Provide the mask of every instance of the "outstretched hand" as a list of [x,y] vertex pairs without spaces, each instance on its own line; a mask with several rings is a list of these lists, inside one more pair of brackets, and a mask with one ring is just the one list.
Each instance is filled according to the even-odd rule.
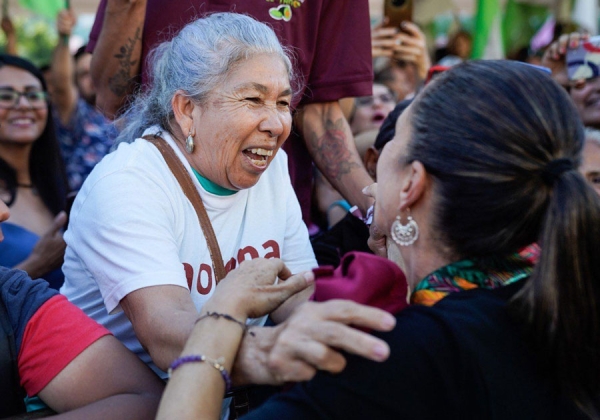
[[0,26],[6,37],[13,36],[14,36],[16,32],[12,21],[9,17],[5,16],[3,17],[2,17],[0,22]]
[[[229,272],[216,288],[214,294],[202,309],[214,307],[221,311],[225,310],[232,315],[242,319],[259,317],[272,312],[290,297],[310,286],[314,281],[314,275],[311,271],[292,275],[281,259],[264,259],[260,258],[242,262],[238,268]],[[276,284],[277,277],[280,281]]]
[[344,300],[332,300],[325,302],[307,302],[299,306],[284,323],[272,328],[256,328],[244,337],[234,366],[233,375],[235,384],[278,384],[309,380],[320,370],[337,373],[343,370],[346,364],[342,351],[362,356],[375,361],[385,361],[389,355],[389,346],[384,341],[353,327],[363,327],[379,331],[389,331],[395,326],[395,319],[391,314],[379,309]]
[[74,27],[76,23],[76,17],[71,9],[63,9],[58,13],[56,21],[57,25],[57,30],[59,35],[66,36],[70,36]]

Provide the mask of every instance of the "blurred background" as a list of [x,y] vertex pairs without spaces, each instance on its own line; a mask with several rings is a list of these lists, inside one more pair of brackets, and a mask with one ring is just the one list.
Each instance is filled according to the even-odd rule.
[[[527,50],[530,55],[544,48],[557,33],[574,30],[582,30],[596,35],[598,27],[598,0],[413,0],[413,20],[419,24],[427,36],[432,55],[437,50],[445,48],[452,35],[460,31],[470,34],[472,41],[471,58],[513,58]],[[99,0],[1,0],[2,4],[2,15],[10,17],[16,30],[18,53],[39,65],[48,64],[53,49],[57,42],[55,19],[58,10],[65,7],[71,7],[78,17],[74,33],[70,40],[70,48],[74,51],[80,46],[86,43]],[[371,8],[371,23],[376,26],[383,18],[383,5],[385,0],[369,0]],[[0,32],[0,51],[5,44],[5,34]]]

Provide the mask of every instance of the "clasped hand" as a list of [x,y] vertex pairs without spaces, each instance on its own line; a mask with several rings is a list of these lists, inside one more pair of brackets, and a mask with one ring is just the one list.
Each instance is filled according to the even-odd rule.
[[[324,303],[307,302],[298,306],[286,321],[275,327],[253,327],[244,336],[233,368],[232,377],[235,385],[253,384],[280,384],[290,381],[301,381],[311,379],[319,369],[339,373],[346,365],[343,351],[355,354],[377,361],[384,361],[389,355],[389,347],[385,342],[353,327],[357,326],[382,331],[391,330],[395,324],[395,318],[385,311],[348,301],[333,300]],[[280,260],[256,259],[243,264],[231,273],[220,283],[208,305],[210,310],[225,306],[231,315],[241,318],[261,316],[274,310],[286,299],[309,286],[314,280],[313,274],[309,272],[292,275]],[[274,285],[275,277],[279,277],[282,281]]]

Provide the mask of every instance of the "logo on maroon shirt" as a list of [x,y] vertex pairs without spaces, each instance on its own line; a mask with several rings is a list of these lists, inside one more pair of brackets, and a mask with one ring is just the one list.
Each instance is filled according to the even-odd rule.
[[304,0],[266,0],[268,2],[272,3],[276,1],[279,1],[280,5],[269,9],[269,15],[276,20],[282,20],[286,22],[290,21],[292,17],[292,8],[298,8],[303,4]]

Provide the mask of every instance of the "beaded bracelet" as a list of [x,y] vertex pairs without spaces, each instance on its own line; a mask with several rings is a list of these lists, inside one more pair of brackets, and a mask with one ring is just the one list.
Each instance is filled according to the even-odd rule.
[[169,378],[173,372],[181,366],[187,363],[198,362],[205,362],[209,364],[219,371],[224,381],[226,386],[225,393],[228,393],[231,389],[231,379],[226,369],[223,364],[224,362],[223,357],[216,360],[207,357],[203,355],[188,355],[177,358],[170,366],[168,372]]
[[216,319],[221,318],[234,322],[239,325],[240,325],[244,332],[245,332],[247,327],[246,324],[236,319],[232,316],[228,314],[213,312],[208,312],[200,317],[194,322],[197,323],[200,321],[209,317],[215,318]]

